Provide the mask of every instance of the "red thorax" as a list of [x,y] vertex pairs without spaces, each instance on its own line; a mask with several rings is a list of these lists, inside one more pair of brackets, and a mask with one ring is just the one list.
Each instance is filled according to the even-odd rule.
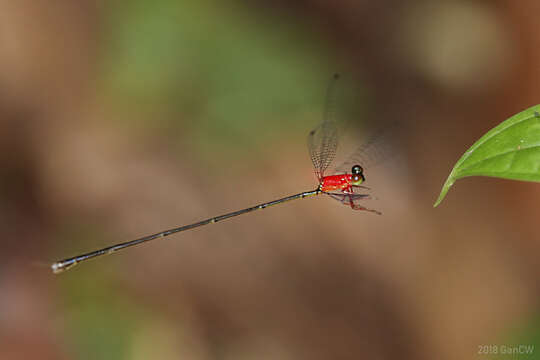
[[323,192],[327,192],[331,191],[340,190],[342,191],[351,188],[351,182],[352,174],[340,174],[336,175],[327,176],[323,177],[320,188]]

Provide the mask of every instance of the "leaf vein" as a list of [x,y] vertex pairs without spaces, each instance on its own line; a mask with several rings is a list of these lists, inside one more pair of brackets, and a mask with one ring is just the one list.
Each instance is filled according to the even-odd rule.
[[[505,127],[500,128],[500,129],[489,136],[481,139],[477,143],[473,144],[474,149],[470,150],[467,152],[469,156],[468,156],[464,158],[459,162],[462,163],[477,149],[486,142],[491,139],[498,135],[502,132],[516,125],[520,124],[525,121],[533,119],[539,117],[535,114],[537,113],[536,111],[531,115],[529,116],[519,120]],[[496,128],[492,129],[493,130]]]
[[[516,154],[521,151],[528,150],[536,148],[540,148],[540,145],[532,145],[534,146],[522,147],[519,149],[515,149],[498,154],[488,157],[482,159],[465,167],[462,167],[460,171],[464,171],[481,163],[485,161],[491,160],[498,157],[506,155],[512,153]],[[510,163],[510,168],[512,164],[513,166],[514,159],[513,157]]]

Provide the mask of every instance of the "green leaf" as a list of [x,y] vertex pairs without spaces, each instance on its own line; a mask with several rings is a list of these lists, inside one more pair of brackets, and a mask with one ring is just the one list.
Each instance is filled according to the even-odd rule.
[[448,177],[434,206],[438,206],[456,180],[470,176],[486,176],[517,180],[540,182],[540,105],[536,105],[511,117],[489,131],[466,151],[456,164]]

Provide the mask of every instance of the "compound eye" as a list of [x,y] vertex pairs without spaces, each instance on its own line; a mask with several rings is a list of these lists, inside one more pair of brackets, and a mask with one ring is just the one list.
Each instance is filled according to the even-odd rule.
[[352,168],[352,174],[362,174],[363,170],[363,168],[362,167],[358,165],[354,165]]
[[359,174],[356,174],[352,176],[352,181],[355,182],[355,183],[360,181],[361,177]]

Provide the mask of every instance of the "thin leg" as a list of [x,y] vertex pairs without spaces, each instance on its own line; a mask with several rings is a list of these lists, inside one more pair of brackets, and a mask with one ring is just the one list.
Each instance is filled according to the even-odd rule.
[[367,208],[360,205],[354,203],[352,198],[350,196],[349,199],[349,203],[350,207],[354,210],[361,210],[371,212],[380,215],[382,215],[382,213],[376,210]]

